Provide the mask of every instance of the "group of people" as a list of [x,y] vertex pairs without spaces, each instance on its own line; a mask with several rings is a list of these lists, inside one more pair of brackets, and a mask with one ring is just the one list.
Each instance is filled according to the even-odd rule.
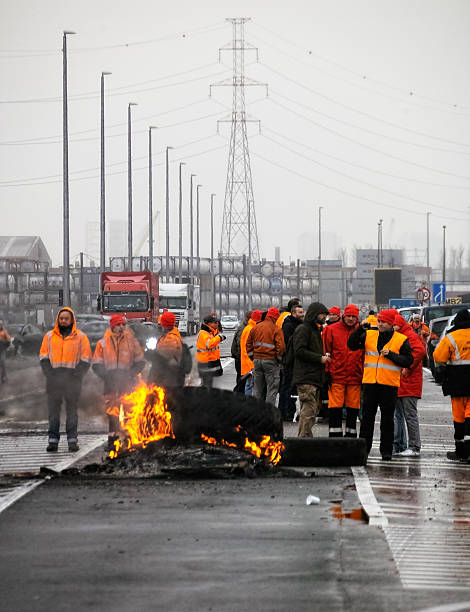
[[[357,437],[357,423],[360,419],[359,436],[366,440],[368,454],[372,446],[376,413],[380,407],[380,453],[383,460],[391,460],[393,455],[419,457],[421,449],[418,403],[422,393],[425,348],[429,330],[418,313],[409,324],[395,309],[385,309],[376,314],[373,310],[360,322],[358,306],[349,303],[343,310],[335,306],[329,309],[319,302],[311,304],[305,313],[299,299],[293,298],[281,314],[275,307],[264,312],[257,310],[246,314],[245,321],[235,335],[232,346],[232,355],[238,363],[236,390],[261,398],[274,404],[279,394],[279,408],[285,420],[291,420],[295,405],[295,397],[299,397],[300,407],[298,437],[313,437],[312,428],[321,409],[322,397],[327,399],[330,437]],[[447,368],[442,391],[452,396],[455,450],[447,454],[449,459],[467,460],[470,455],[470,315],[466,309],[456,315],[454,326],[437,347],[434,354],[435,365]]]
[[[274,405],[279,395],[278,406],[285,420],[291,420],[295,410],[295,398],[299,397],[300,407],[298,437],[310,437],[324,398],[328,403],[329,437],[357,437],[357,423],[360,419],[359,436],[365,439],[369,453],[372,446],[376,413],[380,406],[380,452],[383,460],[390,460],[394,454],[412,457],[420,456],[421,444],[417,404],[422,392],[425,343],[429,330],[420,320],[405,321],[395,309],[385,309],[376,314],[372,311],[360,322],[358,307],[351,303],[342,310],[314,302],[305,311],[299,299],[293,297],[281,314],[276,307],[249,312],[234,337],[232,347],[237,373],[236,391],[262,399]],[[65,307],[59,311],[54,328],[45,334],[40,351],[40,364],[46,379],[49,417],[48,452],[57,452],[60,438],[60,410],[63,402],[66,408],[66,430],[69,452],[78,451],[77,408],[83,379],[91,365],[95,374],[102,379],[105,407],[111,407],[123,395],[134,388],[145,363],[143,350],[122,315],[111,316],[110,326],[92,353],[87,335],[77,328],[73,310]],[[449,459],[467,461],[470,456],[470,313],[465,308],[456,315],[453,327],[434,350],[435,366],[444,368],[443,393],[451,396],[454,426],[455,451],[447,453]],[[183,386],[192,366],[192,357],[177,328],[175,314],[166,311],[159,318],[161,333],[155,349],[147,355],[151,362],[148,380],[167,388]],[[220,357],[220,344],[225,338],[215,312],[204,318],[197,338],[196,359],[202,385],[211,388],[215,377],[223,373]],[[111,449],[120,431],[118,419],[110,415],[108,444]],[[10,342],[8,335],[0,324],[0,348]],[[0,373],[3,382],[6,374],[0,351]]]

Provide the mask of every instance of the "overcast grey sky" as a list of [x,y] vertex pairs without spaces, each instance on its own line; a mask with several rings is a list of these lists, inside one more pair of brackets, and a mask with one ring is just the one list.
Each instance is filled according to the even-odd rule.
[[[247,56],[247,75],[270,85],[267,99],[262,88],[252,88],[247,95],[249,113],[263,122],[260,136],[254,123],[250,130],[250,147],[261,256],[273,259],[275,245],[280,245],[283,261],[315,253],[317,206],[324,206],[325,257],[334,257],[339,247],[375,246],[378,218],[384,218],[384,246],[425,249],[425,212],[431,212],[432,260],[437,266],[443,224],[447,224],[449,244],[467,243],[470,225],[470,3],[466,0],[330,0],[231,2],[85,0],[1,1],[0,44],[0,194],[2,205],[2,234],[40,234],[56,265],[62,261],[62,105],[62,30],[73,29],[78,35],[69,37],[69,90],[71,254],[85,250],[86,223],[99,218],[99,82],[102,69],[114,73],[107,78],[107,219],[125,219],[127,212],[127,102],[138,102],[134,110],[134,244],[139,243],[147,221],[147,126],[156,124],[155,148],[155,207],[164,208],[164,146],[172,145],[172,206],[176,222],[178,160],[186,160],[184,189],[188,192],[188,173],[196,173],[203,188],[202,255],[209,255],[209,193],[217,193],[217,228],[221,226],[228,146],[229,125],[223,125],[217,136],[217,118],[224,116],[232,101],[229,88],[218,88],[209,99],[209,84],[231,75],[231,56],[226,52],[218,65],[218,48],[231,40],[231,25],[223,21],[227,17],[251,17],[245,38],[260,49],[260,64]],[[172,253],[177,251],[176,231],[172,232]]]

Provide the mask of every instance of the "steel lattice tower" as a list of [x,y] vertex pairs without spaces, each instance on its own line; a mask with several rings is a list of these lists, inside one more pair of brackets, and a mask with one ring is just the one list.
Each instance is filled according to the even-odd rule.
[[245,42],[244,33],[244,25],[250,18],[231,18],[226,20],[232,23],[233,33],[232,42],[219,49],[219,60],[222,51],[233,51],[233,75],[231,79],[227,79],[211,86],[229,86],[233,87],[232,108],[231,115],[221,122],[231,122],[231,131],[224,204],[220,251],[223,256],[235,258],[240,258],[244,255],[250,255],[251,262],[259,260],[259,246],[253,190],[247,128],[247,123],[259,121],[247,117],[245,103],[245,86],[267,86],[244,76],[245,51],[258,51],[255,47]]

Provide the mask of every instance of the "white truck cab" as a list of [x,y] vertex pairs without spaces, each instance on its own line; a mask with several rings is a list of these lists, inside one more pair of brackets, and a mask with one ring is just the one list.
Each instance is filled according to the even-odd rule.
[[159,288],[159,302],[160,314],[165,308],[176,316],[176,324],[181,335],[194,335],[197,331],[200,320],[200,287],[197,285],[170,283],[160,283]]

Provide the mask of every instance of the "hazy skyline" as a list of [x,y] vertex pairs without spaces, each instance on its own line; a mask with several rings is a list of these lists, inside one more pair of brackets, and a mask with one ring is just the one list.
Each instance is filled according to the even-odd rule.
[[[126,126],[128,101],[139,103],[133,110],[134,204],[134,246],[139,244],[147,222],[147,126],[158,125],[154,135],[154,207],[163,210],[159,220],[164,221],[164,147],[173,145],[171,174],[172,192],[172,253],[177,253],[178,160],[186,161],[184,172],[185,206],[187,211],[190,173],[202,184],[201,255],[209,255],[209,193],[216,193],[217,243],[220,237],[230,125],[222,124],[217,135],[217,119],[225,117],[232,101],[230,88],[217,88],[209,99],[209,85],[231,75],[231,55],[227,51],[218,65],[218,48],[231,41],[231,27],[224,18],[242,16],[253,18],[246,26],[246,40],[259,48],[260,62],[247,55],[247,75],[269,85],[268,98],[262,89],[247,91],[247,112],[261,120],[261,135],[254,123],[250,129],[250,148],[261,257],[274,258],[274,247],[279,244],[284,261],[297,258],[302,250],[299,237],[308,233],[316,245],[318,205],[323,206],[324,256],[334,258],[339,247],[376,245],[377,220],[384,218],[384,246],[425,249],[425,212],[431,212],[431,261],[437,266],[441,244],[442,225],[446,223],[448,245],[467,244],[470,225],[470,109],[469,56],[470,4],[464,0],[447,2],[371,1],[296,2],[288,4],[273,2],[161,2],[60,2],[1,2],[0,90],[2,235],[40,234],[56,265],[62,259],[62,31],[69,28],[78,34],[69,37],[69,89],[71,256],[86,248],[86,223],[99,221],[99,90],[101,70],[113,72],[106,79],[107,220],[127,218],[127,149]],[[155,255],[164,252],[160,228],[156,236]]]

